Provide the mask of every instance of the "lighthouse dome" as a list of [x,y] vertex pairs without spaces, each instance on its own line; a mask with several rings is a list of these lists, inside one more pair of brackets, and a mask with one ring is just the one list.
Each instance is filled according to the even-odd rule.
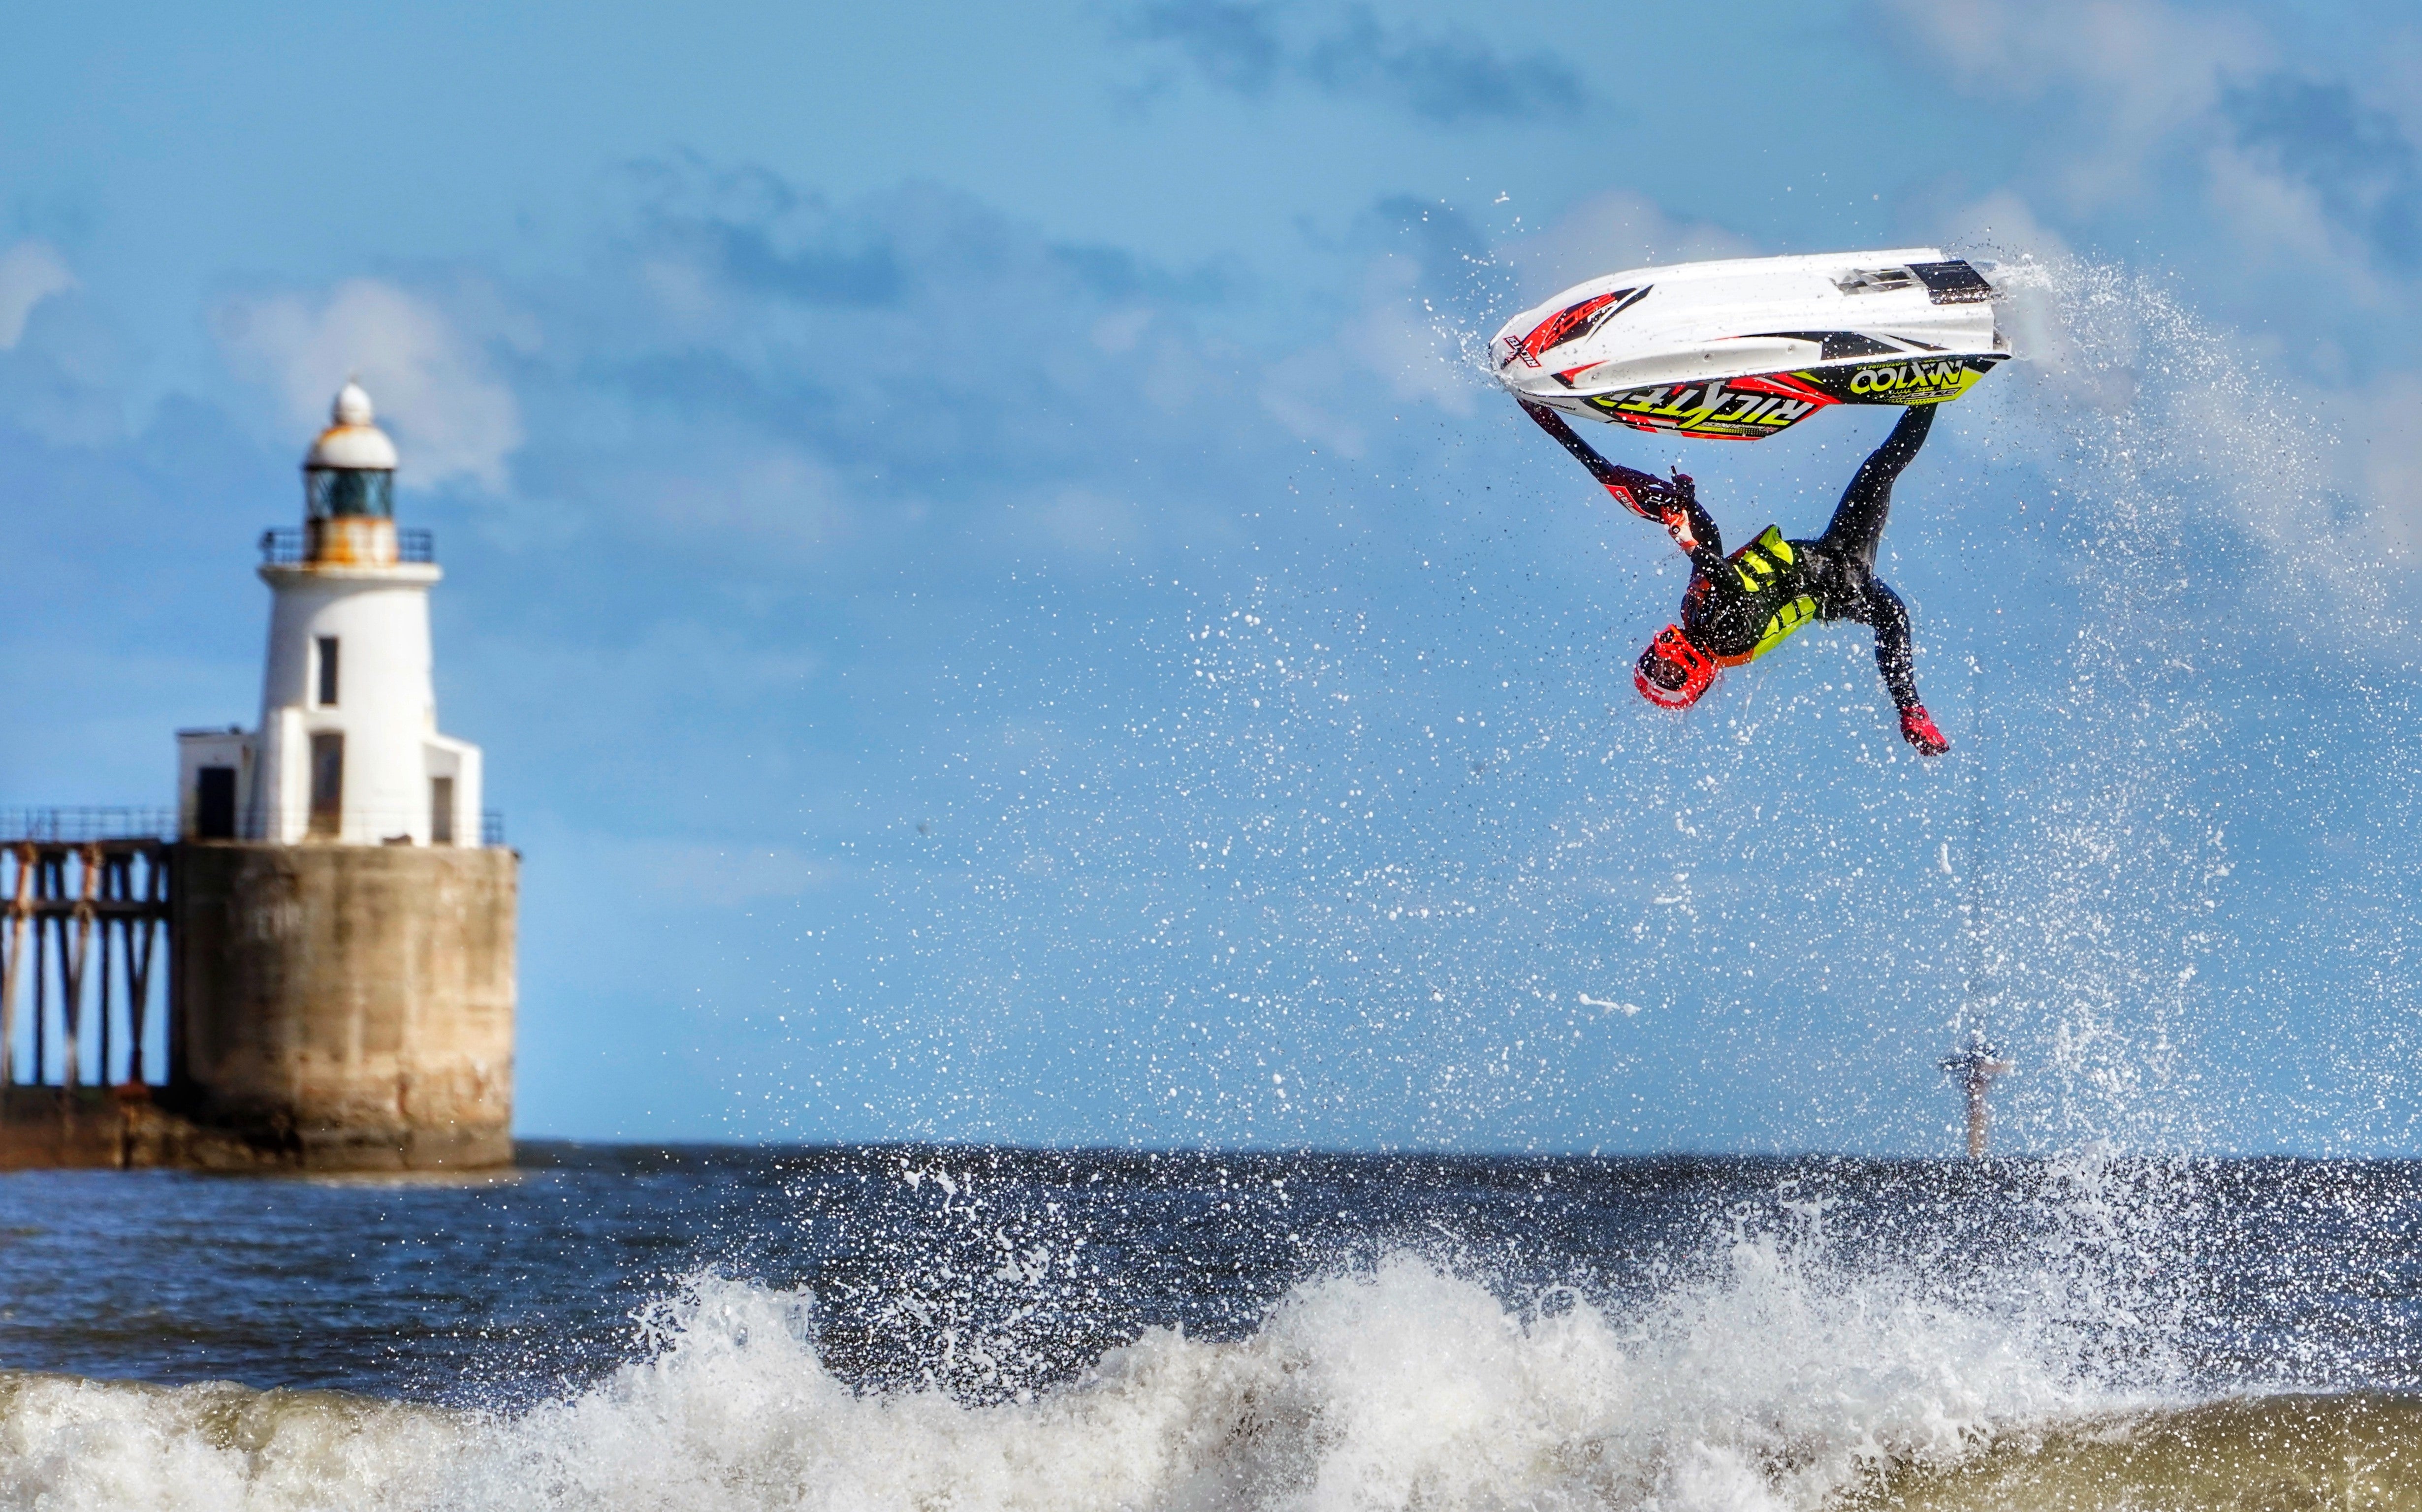
[[374,411],[366,390],[350,379],[337,394],[331,412],[332,424],[315,440],[304,462],[307,517],[316,520],[343,516],[392,516],[392,483],[399,458],[391,439],[374,422]]
[[389,436],[374,424],[374,411],[366,390],[350,379],[337,394],[331,412],[332,424],[317,438],[305,461],[304,467],[393,471],[398,465],[398,453]]

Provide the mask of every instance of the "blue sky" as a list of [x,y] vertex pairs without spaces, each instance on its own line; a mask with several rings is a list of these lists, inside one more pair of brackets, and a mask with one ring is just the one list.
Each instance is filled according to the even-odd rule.
[[[2003,1106],[2014,1140],[2380,1152],[2415,1149],[2412,594],[2422,507],[2414,295],[2422,269],[2422,30],[2358,8],[2058,4],[1803,5],[1761,21],[1612,8],[1104,4],[1024,8],[76,8],[17,20],[0,74],[0,478],[12,525],[0,803],[164,802],[175,727],[251,719],[265,606],[249,543],[297,513],[295,463],[338,382],[358,370],[404,451],[401,513],[437,531],[441,720],[483,747],[525,870],[521,1128],[539,1135],[1570,1148],[1947,1149],[1955,1102],[1931,1062],[1978,1012],[2021,1061]],[[1651,260],[1925,243],[2030,265],[2036,357],[1959,403],[1902,486],[1885,570],[1917,612],[1921,685],[1959,749],[1918,767],[1852,635],[1810,634],[1679,722],[1631,696],[1627,664],[1681,587],[1662,541],[1600,498],[1462,357],[1506,313],[1582,277]],[[1727,529],[1812,531],[1887,416],[1838,415],[1753,449],[1600,440],[1637,464],[1691,467]]]

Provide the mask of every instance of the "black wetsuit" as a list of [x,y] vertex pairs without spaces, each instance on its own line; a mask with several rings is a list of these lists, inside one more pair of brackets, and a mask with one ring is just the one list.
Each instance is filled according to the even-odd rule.
[[1550,410],[1526,403],[1525,410],[1571,451],[1616,498],[1644,517],[1663,523],[1693,563],[1693,574],[1682,604],[1681,629],[1701,651],[1721,664],[1741,663],[1772,649],[1807,622],[1846,620],[1872,626],[1879,669],[1898,709],[1922,708],[1913,675],[1911,627],[1906,606],[1872,569],[1890,509],[1892,485],[1921,447],[1932,424],[1935,405],[1910,406],[1886,440],[1865,461],[1844,494],[1825,532],[1814,541],[1785,541],[1775,526],[1728,557],[1719,528],[1697,500],[1689,478],[1667,479],[1606,463]]

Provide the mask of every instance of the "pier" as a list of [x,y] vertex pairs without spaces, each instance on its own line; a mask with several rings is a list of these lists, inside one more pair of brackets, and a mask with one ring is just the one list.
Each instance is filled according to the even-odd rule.
[[166,1080],[168,1027],[164,1000],[167,906],[166,811],[67,809],[0,811],[0,1170],[31,1166],[119,1166],[164,1163],[168,1121],[155,1115],[153,1089]]

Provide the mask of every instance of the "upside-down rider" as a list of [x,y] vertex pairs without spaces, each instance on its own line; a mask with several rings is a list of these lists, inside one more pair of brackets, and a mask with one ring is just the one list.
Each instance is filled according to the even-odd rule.
[[1720,668],[1742,664],[1774,649],[1809,622],[1847,620],[1872,626],[1879,670],[1897,707],[1902,736],[1923,755],[1942,755],[1949,745],[1919,700],[1913,673],[1910,619],[1904,603],[1873,571],[1895,479],[1919,450],[1931,426],[1934,405],[1910,405],[1887,439],[1862,465],[1820,538],[1787,542],[1771,524],[1750,543],[1725,555],[1718,527],[1697,500],[1691,478],[1677,471],[1669,479],[1607,462],[1551,408],[1521,400],[1523,409],[1583,465],[1616,501],[1644,518],[1661,524],[1693,565],[1678,624],[1661,630],[1635,664],[1635,685],[1649,701],[1675,710],[1691,705],[1707,690]]

